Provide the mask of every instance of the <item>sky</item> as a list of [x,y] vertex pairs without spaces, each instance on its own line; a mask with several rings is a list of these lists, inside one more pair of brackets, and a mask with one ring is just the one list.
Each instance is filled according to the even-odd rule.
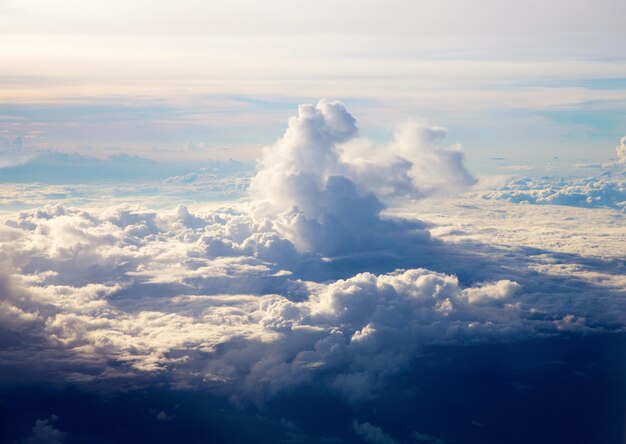
[[45,1],[4,1],[0,3],[0,65],[0,132],[4,148],[20,137],[22,149],[50,148],[102,156],[122,152],[167,159],[185,157],[255,160],[260,147],[279,137],[283,123],[295,106],[323,98],[343,100],[358,115],[362,136],[383,142],[399,122],[409,117],[449,128],[451,142],[464,145],[469,162],[479,163],[506,151],[509,158],[539,163],[556,156],[584,161],[609,159],[616,142],[625,133],[626,65],[623,24],[626,7],[622,1],[552,1],[506,2],[420,1],[264,2],[244,1],[224,2],[116,1],[64,2],[61,6]]
[[316,1],[62,1],[0,1],[0,444],[149,443],[357,443],[364,444],[624,443],[626,409],[626,38],[624,1]]

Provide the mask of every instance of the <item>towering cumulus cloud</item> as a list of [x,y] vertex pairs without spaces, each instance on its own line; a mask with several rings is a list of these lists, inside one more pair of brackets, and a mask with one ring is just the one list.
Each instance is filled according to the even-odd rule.
[[439,188],[471,184],[475,181],[464,167],[462,153],[456,149],[450,150],[439,148],[438,143],[447,135],[444,129],[427,127],[411,121],[398,128],[393,143],[364,155],[356,155],[349,149],[343,149],[342,145],[354,139],[357,133],[356,121],[341,103],[322,100],[316,105],[300,105],[297,116],[290,118],[288,128],[282,138],[264,150],[260,171],[251,183],[252,195],[261,201],[261,211],[267,214],[279,214],[279,230],[294,243],[298,250],[334,254],[378,248],[399,242],[405,243],[410,230],[413,238],[428,236],[418,224],[380,219],[380,213],[384,206],[381,200],[401,195],[420,197]]
[[[570,284],[536,271],[523,283],[528,270],[511,263],[515,249],[504,250],[505,266],[455,250],[456,258],[467,258],[467,270],[480,268],[481,274],[461,281],[447,270],[432,271],[424,267],[417,252],[428,249],[430,262],[449,263],[443,243],[432,241],[423,222],[385,218],[382,213],[386,200],[409,194],[419,197],[447,186],[464,186],[473,182],[458,150],[438,147],[446,131],[408,123],[400,127],[393,142],[376,153],[357,154],[353,144],[357,129],[355,120],[341,103],[322,101],[315,105],[302,105],[282,138],[265,150],[258,175],[251,182],[252,202],[202,213],[180,205],[174,210],[160,211],[124,206],[85,210],[57,205],[21,212],[6,218],[1,229],[0,324],[3,339],[0,358],[6,366],[53,374],[63,380],[88,381],[119,377],[127,381],[161,377],[181,387],[199,386],[239,399],[265,400],[287,389],[314,383],[352,402],[373,397],[394,375],[408,367],[423,344],[443,344],[510,339],[570,329],[586,330],[599,325],[621,325],[613,319],[602,324],[617,309],[594,315],[587,305],[570,303],[575,296],[565,294]],[[404,259],[404,269],[373,273],[368,266],[374,258],[385,263],[392,253]],[[340,280],[323,273],[347,256],[353,261]],[[371,426],[357,424],[354,429],[364,437],[379,433]],[[569,301],[573,311],[562,305]]]
[[317,105],[300,105],[297,117],[290,118],[288,130],[277,143],[265,149],[260,171],[251,184],[252,193],[257,198],[263,200],[268,214],[281,214],[280,228],[294,243],[299,250],[336,254],[347,250],[364,249],[380,227],[379,214],[383,207],[376,197],[347,177],[350,165],[341,161],[338,145],[351,139],[357,133],[356,122],[341,103],[322,101]]

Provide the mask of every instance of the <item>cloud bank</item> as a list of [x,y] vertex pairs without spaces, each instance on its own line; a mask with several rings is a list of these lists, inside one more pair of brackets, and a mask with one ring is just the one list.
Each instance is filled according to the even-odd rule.
[[547,178],[523,178],[514,180],[496,191],[491,191],[483,194],[483,198],[504,200],[515,203],[525,203],[543,205],[562,205],[589,208],[611,208],[626,211],[626,181],[618,179],[596,178]]
[[[281,139],[265,150],[258,174],[251,180],[251,202],[198,212],[180,204],[174,211],[125,206],[84,209],[55,205],[20,212],[6,218],[0,231],[2,274],[0,282],[0,325],[3,335],[0,359],[5,367],[28,368],[69,381],[165,379],[177,387],[204,387],[239,401],[264,401],[296,387],[315,384],[351,403],[374,398],[393,376],[408,368],[424,345],[508,341],[569,331],[622,330],[624,323],[567,291],[581,287],[517,263],[502,267],[496,260],[465,263],[474,278],[461,280],[452,272],[425,268],[425,261],[453,269],[460,255],[446,256],[452,249],[431,236],[425,223],[414,218],[392,218],[384,213],[385,202],[408,193],[420,198],[448,187],[467,186],[474,181],[463,166],[461,151],[438,147],[446,131],[407,124],[399,129],[392,143],[382,149],[386,161],[378,162],[376,155],[355,156],[348,145],[357,135],[356,121],[339,102],[322,101],[316,105],[302,105]],[[359,436],[387,439],[374,425],[355,423],[354,430]],[[372,262],[393,264],[392,258],[410,266],[382,272],[368,271]],[[351,265],[337,277],[332,275],[348,257]],[[611,288],[618,305],[624,291]]]
[[[474,340],[501,336],[521,327],[522,310],[513,298],[521,286],[506,280],[463,288],[456,277],[421,268],[380,275],[361,273],[347,279],[326,283],[304,282],[291,274],[288,263],[306,260],[287,239],[244,214],[215,213],[199,217],[180,206],[173,215],[120,207],[97,214],[55,206],[24,213],[6,222],[3,262],[20,271],[20,276],[3,276],[2,327],[11,332],[14,342],[4,350],[4,358],[66,361],[62,368],[77,367],[72,377],[91,378],[119,370],[107,367],[107,362],[116,361],[138,371],[155,372],[169,369],[186,379],[198,372],[204,381],[218,381],[247,396],[270,396],[288,387],[322,378],[327,386],[351,399],[361,399],[382,385],[387,377],[405,366],[422,343]],[[46,350],[12,349],[23,343],[46,344]]]

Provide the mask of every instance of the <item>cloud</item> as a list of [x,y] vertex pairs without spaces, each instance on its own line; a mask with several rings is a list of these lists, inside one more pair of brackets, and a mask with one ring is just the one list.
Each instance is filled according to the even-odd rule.
[[23,347],[4,351],[5,360],[47,366],[73,380],[167,374],[179,383],[202,384],[236,399],[265,400],[289,389],[314,382],[353,403],[376,395],[393,375],[407,368],[422,345],[511,340],[551,331],[592,328],[582,314],[589,306],[573,312],[554,304],[557,296],[536,300],[535,291],[541,292],[542,281],[533,276],[536,288],[526,293],[523,285],[504,278],[464,286],[455,275],[417,268],[381,274],[360,273],[344,279],[321,282],[302,280],[300,270],[325,261],[297,251],[293,244],[278,233],[267,219],[256,220],[251,214],[229,210],[196,215],[183,206],[170,213],[123,207],[88,212],[55,206],[20,213],[6,222],[2,255],[6,263],[21,272],[5,279],[2,306],[2,325]]
[[355,420],[353,423],[353,429],[356,434],[363,438],[366,443],[373,444],[397,444],[397,441],[395,440],[381,429],[381,428],[373,425],[368,422],[360,423]]
[[455,186],[463,188],[475,184],[476,180],[465,167],[463,163],[464,158],[460,146],[446,149],[439,146],[448,133],[444,128],[427,126],[413,121],[407,121],[397,129],[394,138],[394,143],[390,146],[397,154],[411,161],[411,175],[415,183],[425,188],[431,193],[441,188],[451,188]]
[[[405,367],[418,344],[487,338],[512,331],[522,314],[512,299],[520,286],[506,280],[463,289],[456,277],[423,269],[408,270],[382,275],[364,273],[329,283],[302,282],[288,270],[289,264],[311,260],[297,252],[290,242],[244,214],[213,213],[200,218],[181,206],[172,215],[124,207],[104,210],[97,214],[55,206],[24,213],[7,221],[5,260],[27,276],[7,285],[3,302],[4,327],[23,337],[34,336],[46,339],[51,354],[71,352],[73,364],[87,368],[112,358],[140,371],[160,371],[170,368],[184,377],[190,376],[188,365],[204,367],[203,378],[236,387],[239,394],[266,397],[297,384],[308,382],[327,372],[323,383],[351,400],[366,397],[385,383],[386,377]],[[206,355],[197,362],[190,357],[198,352]],[[17,357],[29,355],[22,350]]]
[[[463,227],[468,219],[447,217],[457,231],[448,231],[450,240],[464,229],[482,241],[445,243],[430,234],[427,224],[416,219],[417,211],[402,219],[383,212],[385,201],[406,192],[407,187],[388,186],[383,193],[363,177],[380,177],[402,164],[403,182],[419,197],[445,187],[439,180],[463,187],[473,182],[464,172],[459,151],[437,148],[446,131],[404,126],[387,149],[397,153],[396,160],[378,165],[366,156],[356,157],[345,144],[356,135],[356,121],[339,102],[322,102],[301,107],[282,138],[265,150],[258,173],[251,182],[252,201],[196,211],[182,204],[171,210],[156,210],[130,205],[108,205],[87,209],[52,204],[10,215],[0,230],[0,258],[4,272],[0,281],[0,326],[3,331],[2,363],[41,371],[68,381],[163,379],[178,387],[201,386],[237,401],[264,401],[310,383],[351,403],[375,398],[394,376],[409,368],[423,346],[506,341],[559,333],[620,330],[624,323],[615,317],[624,291],[618,278],[597,272],[608,262],[522,248],[517,240],[497,246],[485,219]],[[361,436],[374,436],[376,427],[358,424]],[[519,217],[515,217],[513,232],[520,233]],[[374,174],[364,175],[363,161]],[[471,194],[462,201],[469,208]],[[419,159],[433,166],[417,165]]]
[[21,210],[38,208],[59,203],[67,207],[92,207],[115,206],[123,203],[130,206],[137,205],[148,207],[164,207],[173,208],[180,204],[208,206],[215,202],[233,202],[245,198],[250,179],[244,175],[234,174],[223,177],[202,177],[192,183],[185,183],[181,181],[155,182],[143,182],[139,183],[129,182],[90,183],[70,184],[48,184],[39,182],[27,183],[0,183],[0,212],[9,215]]
[[624,164],[622,163],[626,163],[626,136],[623,136],[620,141],[620,145],[615,148],[616,153],[619,159],[618,162]]
[[22,440],[20,444],[62,444],[65,440],[67,434],[54,427],[53,424],[58,419],[54,414],[48,419],[40,419],[36,420],[35,424],[32,428],[32,432],[30,436]]
[[263,214],[279,214],[277,227],[301,251],[310,251],[328,255],[385,247],[428,238],[427,232],[416,222],[384,220],[380,213],[385,207],[382,200],[402,196],[422,197],[446,186],[458,185],[469,186],[475,181],[463,165],[461,152],[457,149],[441,149],[437,145],[445,136],[445,129],[420,126],[411,121],[399,128],[393,143],[386,147],[383,154],[356,157],[341,145],[354,139],[357,133],[356,121],[341,103],[322,100],[316,105],[300,105],[297,116],[291,118],[285,134],[273,145],[265,149],[260,164],[260,170],[251,183],[251,195],[260,202],[257,211]]
[[512,181],[495,191],[490,191],[483,194],[483,198],[504,200],[515,203],[526,203],[542,205],[562,205],[589,208],[599,208],[603,207],[623,210],[626,209],[626,182],[620,179],[600,178],[578,178],[574,177],[564,178],[523,178]]
[[0,171],[1,171],[7,168],[18,167],[27,163],[35,156],[31,153],[22,150],[23,142],[23,136],[17,136],[10,140],[5,136],[2,136],[0,131]]

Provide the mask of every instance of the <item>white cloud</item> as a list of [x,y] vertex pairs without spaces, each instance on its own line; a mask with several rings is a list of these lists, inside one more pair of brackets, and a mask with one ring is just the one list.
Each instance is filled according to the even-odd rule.
[[393,143],[384,148],[384,152],[355,157],[354,151],[346,150],[340,145],[353,140],[357,132],[356,121],[341,103],[322,100],[316,105],[300,105],[297,116],[290,119],[288,128],[283,137],[264,151],[259,173],[251,181],[251,194],[260,201],[257,210],[260,214],[278,214],[277,229],[301,251],[309,251],[332,255],[353,251],[373,249],[409,241],[427,238],[427,234],[417,223],[407,228],[406,223],[381,219],[380,214],[384,207],[382,199],[391,200],[395,197],[422,197],[443,188],[449,188],[455,185],[467,186],[475,182],[462,163],[462,153],[457,149],[442,149],[438,145],[445,135],[445,130],[418,125],[414,122],[409,122],[399,128]]
[[[95,214],[55,206],[24,213],[7,221],[4,260],[21,269],[24,276],[7,278],[3,303],[4,326],[19,333],[44,338],[51,349],[71,351],[72,361],[86,365],[113,359],[147,372],[171,368],[188,376],[188,366],[203,365],[202,378],[234,383],[242,394],[269,396],[294,384],[309,381],[323,371],[335,371],[336,376],[327,378],[327,385],[352,400],[367,396],[391,375],[406,365],[416,344],[493,336],[502,330],[509,331],[520,316],[520,310],[507,302],[518,287],[507,281],[464,289],[454,276],[418,269],[378,276],[366,273],[327,284],[300,281],[276,264],[312,260],[296,252],[291,243],[272,231],[262,232],[263,225],[246,215],[213,214],[199,217],[179,207],[173,215],[122,207]],[[212,355],[199,362],[189,362],[197,352]]]
[[525,203],[543,205],[563,205],[590,208],[606,207],[626,211],[626,181],[618,179],[600,178],[523,178],[512,181],[496,191],[490,191],[483,194],[483,198],[504,200],[515,203]]
[[23,137],[19,136],[9,139],[0,132],[0,170],[11,167],[23,165],[29,162],[34,156],[33,154],[22,150],[23,142]]
[[617,155],[619,159],[618,162],[621,163],[626,163],[626,136],[623,136],[620,141],[620,145],[615,148],[616,152]]
[[[299,280],[300,264],[316,264],[313,256],[299,252],[264,219],[258,221],[246,213],[218,212],[197,215],[180,206],[174,213],[121,208],[90,212],[52,207],[22,213],[6,223],[2,253],[5,261],[18,268],[21,276],[5,277],[2,306],[2,326],[33,344],[45,343],[47,347],[3,352],[5,361],[50,362],[70,380],[166,371],[178,380],[205,384],[231,396],[264,399],[293,386],[316,381],[353,402],[374,395],[392,375],[407,367],[422,345],[509,339],[572,327],[590,328],[580,314],[590,306],[562,308],[552,296],[537,301],[534,292],[541,291],[541,285],[527,294],[520,284],[505,279],[465,286],[453,275],[418,268],[379,275],[365,273],[326,283]],[[124,365],[110,367],[112,361]]]
[[[618,316],[624,300],[623,282],[618,280],[618,265],[604,266],[622,253],[619,242],[598,252],[599,258],[524,247],[536,233],[523,223],[522,207],[465,194],[461,206],[448,207],[442,221],[421,209],[392,219],[383,213],[382,201],[397,191],[392,186],[378,197],[376,187],[364,181],[355,159],[340,146],[356,134],[355,121],[340,103],[322,101],[316,106],[301,106],[298,116],[291,119],[285,136],[266,150],[259,173],[252,181],[252,193],[259,200],[200,212],[181,205],[172,210],[153,210],[126,205],[84,209],[55,205],[23,211],[6,218],[0,232],[3,273],[0,283],[0,326],[14,346],[1,350],[2,362],[47,369],[67,380],[84,381],[100,378],[136,378],[164,375],[180,386],[199,384],[235,399],[263,400],[302,384],[315,383],[353,403],[374,396],[396,374],[409,366],[423,345],[512,340],[567,331],[601,331],[624,328]],[[397,154],[413,187],[421,191],[419,180],[430,168],[461,177],[461,184],[468,184],[458,152],[437,147],[443,130],[410,126],[386,149]],[[604,246],[602,238],[574,239],[584,218],[563,226],[563,236],[545,235],[556,244]],[[424,223],[414,219],[420,213],[440,225],[431,231],[449,243],[431,237]],[[471,213],[472,206],[488,202],[490,210]],[[412,171],[417,160],[434,165]],[[379,176],[393,168],[388,164],[379,165]],[[498,231],[490,226],[498,217],[503,225]],[[441,211],[444,200],[434,203]],[[466,213],[454,218],[461,207]]]

